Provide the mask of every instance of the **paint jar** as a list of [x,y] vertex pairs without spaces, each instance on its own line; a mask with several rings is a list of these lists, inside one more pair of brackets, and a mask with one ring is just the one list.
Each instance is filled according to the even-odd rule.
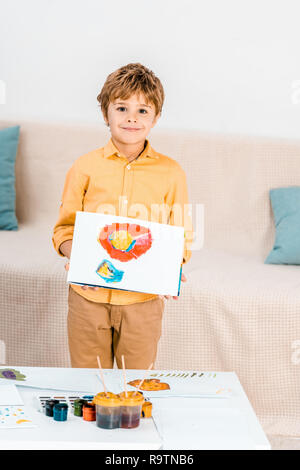
[[59,402],[59,400],[51,399],[47,400],[46,399],[45,408],[45,412],[46,416],[53,417],[53,409],[54,405],[58,404]]
[[128,391],[126,397],[126,392],[121,392],[119,395],[121,399],[121,423],[120,427],[128,429],[131,428],[135,428],[139,426],[140,422],[141,414],[142,410],[142,406],[144,402],[144,398],[141,393],[132,391]]
[[142,418],[150,418],[152,415],[152,403],[149,401],[145,401],[142,406],[142,410],[141,415]]
[[92,403],[85,403],[84,405],[83,403],[82,411],[83,419],[86,421],[95,421],[96,419],[96,412],[95,405]]
[[114,429],[120,427],[121,406],[121,401],[118,395],[108,392],[105,395],[105,392],[101,392],[94,397],[93,402],[96,407],[96,423],[98,427],[105,429]]
[[77,416],[82,417],[83,415],[83,404],[84,406],[87,402],[87,400],[82,399],[78,399],[74,401],[74,416]]
[[68,406],[66,403],[58,403],[54,405],[53,410],[53,416],[54,420],[59,421],[65,421],[67,420]]

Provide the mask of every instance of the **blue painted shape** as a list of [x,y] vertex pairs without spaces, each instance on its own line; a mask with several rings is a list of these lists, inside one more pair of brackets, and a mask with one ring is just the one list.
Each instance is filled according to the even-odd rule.
[[[122,280],[124,273],[124,271],[118,270],[109,260],[105,259],[104,259],[97,268],[96,273],[98,275],[108,283],[116,282],[120,282]],[[104,274],[100,272],[103,267],[107,268],[108,272],[108,274]]]

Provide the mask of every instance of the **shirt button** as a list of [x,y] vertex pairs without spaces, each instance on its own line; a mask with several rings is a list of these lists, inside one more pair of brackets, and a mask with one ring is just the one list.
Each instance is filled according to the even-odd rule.
[[127,169],[130,170],[131,166],[129,165],[127,165]]

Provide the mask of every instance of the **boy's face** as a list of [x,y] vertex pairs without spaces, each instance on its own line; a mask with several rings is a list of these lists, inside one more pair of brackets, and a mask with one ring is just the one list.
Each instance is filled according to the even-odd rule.
[[106,123],[109,125],[112,136],[118,141],[129,144],[144,141],[151,129],[156,123],[160,115],[160,113],[155,117],[155,106],[151,103],[147,104],[143,94],[138,95],[133,95],[128,99],[126,100],[119,98],[110,103],[108,109],[108,120],[103,116]]

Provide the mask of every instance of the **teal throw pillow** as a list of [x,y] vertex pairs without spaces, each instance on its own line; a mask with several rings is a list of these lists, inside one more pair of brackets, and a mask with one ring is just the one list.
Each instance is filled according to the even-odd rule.
[[274,216],[276,232],[275,241],[273,248],[265,260],[265,264],[279,264],[300,265],[300,186],[292,186],[272,189],[269,192]]
[[18,230],[18,224],[15,212],[16,199],[15,184],[15,163],[19,138],[20,126],[15,126],[7,128],[0,129],[0,230]]

